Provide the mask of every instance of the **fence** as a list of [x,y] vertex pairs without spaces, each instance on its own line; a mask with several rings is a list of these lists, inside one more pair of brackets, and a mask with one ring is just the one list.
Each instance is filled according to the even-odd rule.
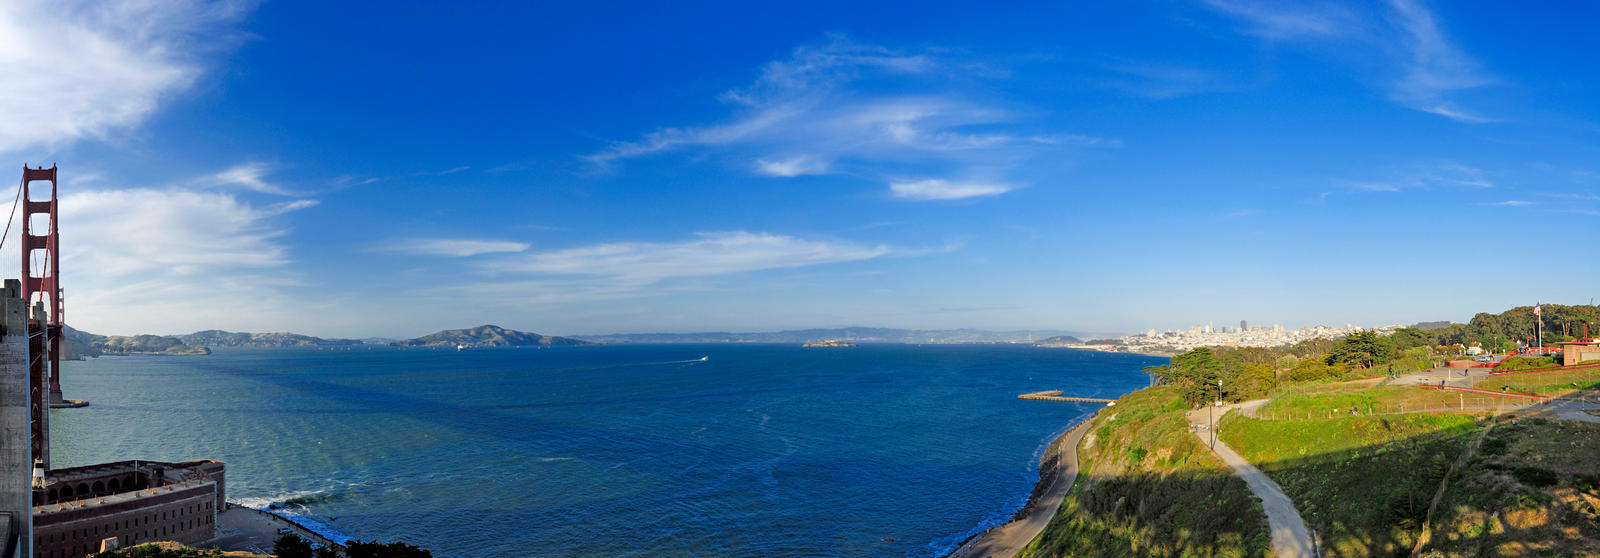
[[1435,412],[1468,411],[1479,411],[1502,412],[1524,409],[1544,402],[1467,394],[1461,392],[1455,405],[1451,405],[1445,402],[1407,402],[1371,404],[1335,410],[1331,409],[1262,409],[1250,416],[1267,420],[1290,420],[1409,414]]
[[1558,365],[1545,367],[1515,370],[1502,372],[1491,372],[1487,375],[1491,377],[1514,375],[1554,372],[1561,372],[1585,370],[1600,370],[1600,362],[1586,364],[1579,364],[1571,366],[1564,366]]

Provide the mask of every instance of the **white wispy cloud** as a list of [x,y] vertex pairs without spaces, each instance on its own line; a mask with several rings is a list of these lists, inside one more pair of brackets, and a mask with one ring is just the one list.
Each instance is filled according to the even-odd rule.
[[[1270,41],[1315,41],[1348,46],[1389,60],[1385,67],[1398,70],[1398,75],[1392,74],[1378,78],[1388,90],[1391,100],[1412,109],[1442,116],[1464,123],[1485,123],[1497,120],[1462,106],[1450,98],[1452,93],[1484,86],[1492,83],[1474,60],[1451,43],[1441,29],[1435,14],[1416,0],[1391,0],[1374,8],[1374,13],[1357,13],[1346,4],[1320,3],[1284,3],[1237,0],[1205,0],[1205,4],[1218,12],[1242,21],[1248,26],[1246,32]],[[1350,52],[1352,48],[1341,48],[1338,52]]]
[[241,42],[241,36],[231,27],[256,5],[252,2],[185,0],[158,1],[114,0],[103,2],[22,0],[0,3],[0,99],[4,100],[6,125],[0,128],[0,152],[39,148],[52,148],[84,138],[104,138],[113,130],[139,124],[168,97],[191,86],[204,70],[204,57]]
[[460,166],[441,171],[436,174],[441,175],[446,175],[464,171],[468,170],[472,168],[471,166]]
[[987,182],[956,182],[939,179],[929,179],[914,181],[891,182],[890,187],[894,197],[918,200],[950,200],[1002,194],[1013,189],[1012,185]]
[[1205,4],[1222,13],[1241,19],[1249,25],[1248,33],[1270,39],[1298,39],[1310,37],[1330,37],[1348,34],[1357,23],[1357,18],[1343,6],[1329,3],[1297,3],[1293,4],[1227,0],[1204,0]]
[[1342,183],[1352,189],[1373,192],[1398,192],[1406,190],[1424,190],[1444,188],[1486,189],[1496,187],[1488,172],[1482,169],[1451,161],[1418,164],[1388,172],[1384,178],[1378,180],[1346,181]]
[[[738,160],[759,175],[779,177],[845,173],[879,179],[888,187],[895,182],[893,169],[913,163],[945,180],[982,170],[1002,175],[1028,158],[1048,150],[1088,146],[1117,147],[1121,141],[1076,133],[1032,131],[1023,115],[975,101],[951,83],[964,70],[931,54],[902,52],[878,46],[859,44],[841,36],[831,36],[825,44],[796,48],[789,58],[768,63],[752,85],[724,93],[721,98],[733,106],[731,119],[710,125],[658,129],[634,141],[621,141],[585,158],[603,169],[627,159],[689,149],[709,150]],[[880,85],[884,80],[898,85],[892,88],[860,86],[864,81]],[[905,199],[930,199],[912,196],[896,196]]]
[[780,177],[792,177],[796,176],[824,174],[828,172],[828,163],[806,156],[793,156],[793,157],[769,159],[758,159],[755,163],[757,171],[761,174]]
[[1506,206],[1511,207],[1532,205],[1536,202],[1517,200],[1506,200],[1508,201],[1478,203],[1478,205],[1489,206]]
[[1406,74],[1396,84],[1394,94],[1397,100],[1415,109],[1470,123],[1492,122],[1492,119],[1454,105],[1445,97],[1452,91],[1475,88],[1488,84],[1490,80],[1480,74],[1476,63],[1449,43],[1440,29],[1432,12],[1414,0],[1390,0],[1397,24],[1403,30],[1402,41],[1410,58]]
[[250,162],[237,165],[212,175],[198,179],[197,183],[210,186],[235,186],[258,192],[279,195],[295,195],[295,194],[269,181],[268,176],[272,169],[270,165],[258,162]]
[[887,247],[803,239],[791,236],[736,231],[699,233],[692,239],[676,242],[631,242],[609,243],[515,256],[499,262],[496,269],[551,275],[578,275],[616,278],[631,284],[647,284],[670,278],[701,277],[772,269],[800,267],[871,259],[891,253]]
[[410,252],[432,255],[464,257],[492,253],[512,253],[526,251],[531,245],[527,243],[508,241],[464,239],[413,239],[394,243],[387,248],[391,251]]
[[76,191],[61,197],[63,279],[74,325],[91,331],[119,333],[170,331],[198,323],[243,325],[241,318],[257,325],[292,318],[298,307],[283,290],[300,282],[291,268],[288,248],[282,237],[290,230],[279,216],[313,206],[315,200],[298,200],[258,207],[230,192],[173,188],[136,188],[132,189]]

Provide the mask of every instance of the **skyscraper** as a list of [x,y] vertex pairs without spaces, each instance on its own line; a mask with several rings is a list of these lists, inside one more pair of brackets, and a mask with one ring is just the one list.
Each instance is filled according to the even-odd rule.
[[1248,325],[1247,320],[1241,319],[1239,327],[1241,332],[1248,331]]

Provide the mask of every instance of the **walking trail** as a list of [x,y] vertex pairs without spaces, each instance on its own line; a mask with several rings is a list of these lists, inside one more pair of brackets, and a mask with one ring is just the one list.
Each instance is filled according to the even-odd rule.
[[1041,533],[1060,506],[1065,496],[1074,484],[1078,471],[1077,447],[1087,431],[1092,418],[1081,422],[1061,439],[1057,473],[1050,487],[1034,504],[1031,510],[1023,517],[987,531],[973,538],[949,555],[948,558],[1011,558]]
[[[1280,558],[1314,558],[1314,552],[1310,533],[1295,507],[1277,484],[1220,440],[1215,440],[1213,451],[1246,483],[1249,488],[1261,501],[1263,509],[1268,518],[1274,555]],[[1188,417],[1192,425],[1205,426],[1194,430],[1204,444],[1212,446],[1215,431],[1206,409],[1189,412]],[[1251,414],[1267,400],[1256,400],[1237,405]],[[1223,415],[1234,406],[1215,408],[1215,420],[1220,421]]]

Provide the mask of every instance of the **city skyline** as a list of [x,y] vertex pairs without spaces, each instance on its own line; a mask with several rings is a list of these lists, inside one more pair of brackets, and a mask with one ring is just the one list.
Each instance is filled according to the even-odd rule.
[[1564,259],[1556,276],[1537,265],[1548,243],[1580,242],[1600,225],[1600,108],[1585,56],[1600,44],[1581,28],[1594,6],[1530,6],[1511,14],[1491,7],[1397,0],[1366,5],[1283,5],[1213,0],[1174,4],[1089,6],[850,5],[554,6],[340,6],[289,2],[15,3],[0,7],[0,90],[5,119],[0,156],[14,165],[61,165],[62,276],[70,326],[103,334],[286,330],[327,337],[406,337],[487,323],[553,335],[775,330],[838,327],[1126,332],[1173,329],[1231,314],[1258,324],[1413,324],[1545,303],[1590,304],[1595,261]]

